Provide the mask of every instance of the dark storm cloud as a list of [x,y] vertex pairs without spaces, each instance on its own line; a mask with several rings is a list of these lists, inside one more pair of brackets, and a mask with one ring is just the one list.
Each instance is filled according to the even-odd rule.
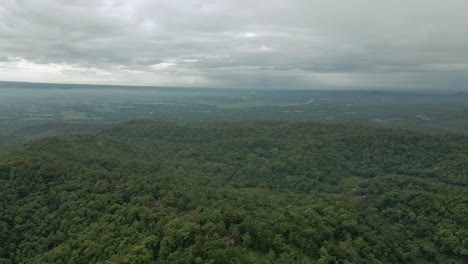
[[281,1],[277,0],[237,1],[220,0],[166,1],[141,0],[129,1],[82,0],[78,1],[52,0],[0,0],[0,79],[11,80],[166,85],[268,88],[363,88],[394,87],[398,89],[466,89],[468,81],[468,21],[465,17],[468,2],[461,0],[398,0],[378,1],[372,0],[338,1],[299,0]]

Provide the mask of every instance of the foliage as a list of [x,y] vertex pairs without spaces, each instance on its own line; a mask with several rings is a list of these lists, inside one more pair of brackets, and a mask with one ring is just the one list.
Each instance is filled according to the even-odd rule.
[[102,128],[97,133],[46,138],[34,141],[0,158],[0,263],[461,263],[468,261],[468,193],[467,189],[468,137],[453,135],[429,135],[398,130],[380,129],[351,125],[275,122],[212,123],[181,126],[166,122],[134,121]]

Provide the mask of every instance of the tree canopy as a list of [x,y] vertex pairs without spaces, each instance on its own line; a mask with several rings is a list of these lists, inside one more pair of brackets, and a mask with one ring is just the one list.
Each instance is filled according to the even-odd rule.
[[430,135],[414,132],[349,125],[291,122],[243,122],[178,125],[172,123],[148,121],[133,121],[121,124],[105,126],[93,133],[44,138],[29,143],[0,157],[0,263],[467,263],[468,256],[468,137],[459,135]]

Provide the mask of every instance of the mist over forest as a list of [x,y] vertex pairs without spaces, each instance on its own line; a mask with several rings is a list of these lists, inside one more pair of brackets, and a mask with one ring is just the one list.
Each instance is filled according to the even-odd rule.
[[463,263],[467,256],[467,230],[468,98],[465,94],[382,91],[352,91],[268,90],[64,85],[60,84],[2,83],[0,102],[0,192],[1,196],[0,235],[0,260],[4,263],[366,263]]

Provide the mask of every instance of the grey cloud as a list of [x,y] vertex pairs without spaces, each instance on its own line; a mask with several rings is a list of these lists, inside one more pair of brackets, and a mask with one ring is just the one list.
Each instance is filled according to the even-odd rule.
[[[402,87],[426,89],[466,89],[468,57],[468,21],[465,17],[468,2],[461,0],[394,0],[390,1],[360,0],[352,1],[330,0],[258,0],[254,1],[240,0],[133,0],[82,0],[78,1],[52,0],[0,0],[0,67],[10,69],[0,73],[0,79],[47,80],[54,82],[86,82],[164,85],[275,88],[357,88]],[[48,74],[47,66],[55,73]],[[35,74],[40,67],[41,76]]]

